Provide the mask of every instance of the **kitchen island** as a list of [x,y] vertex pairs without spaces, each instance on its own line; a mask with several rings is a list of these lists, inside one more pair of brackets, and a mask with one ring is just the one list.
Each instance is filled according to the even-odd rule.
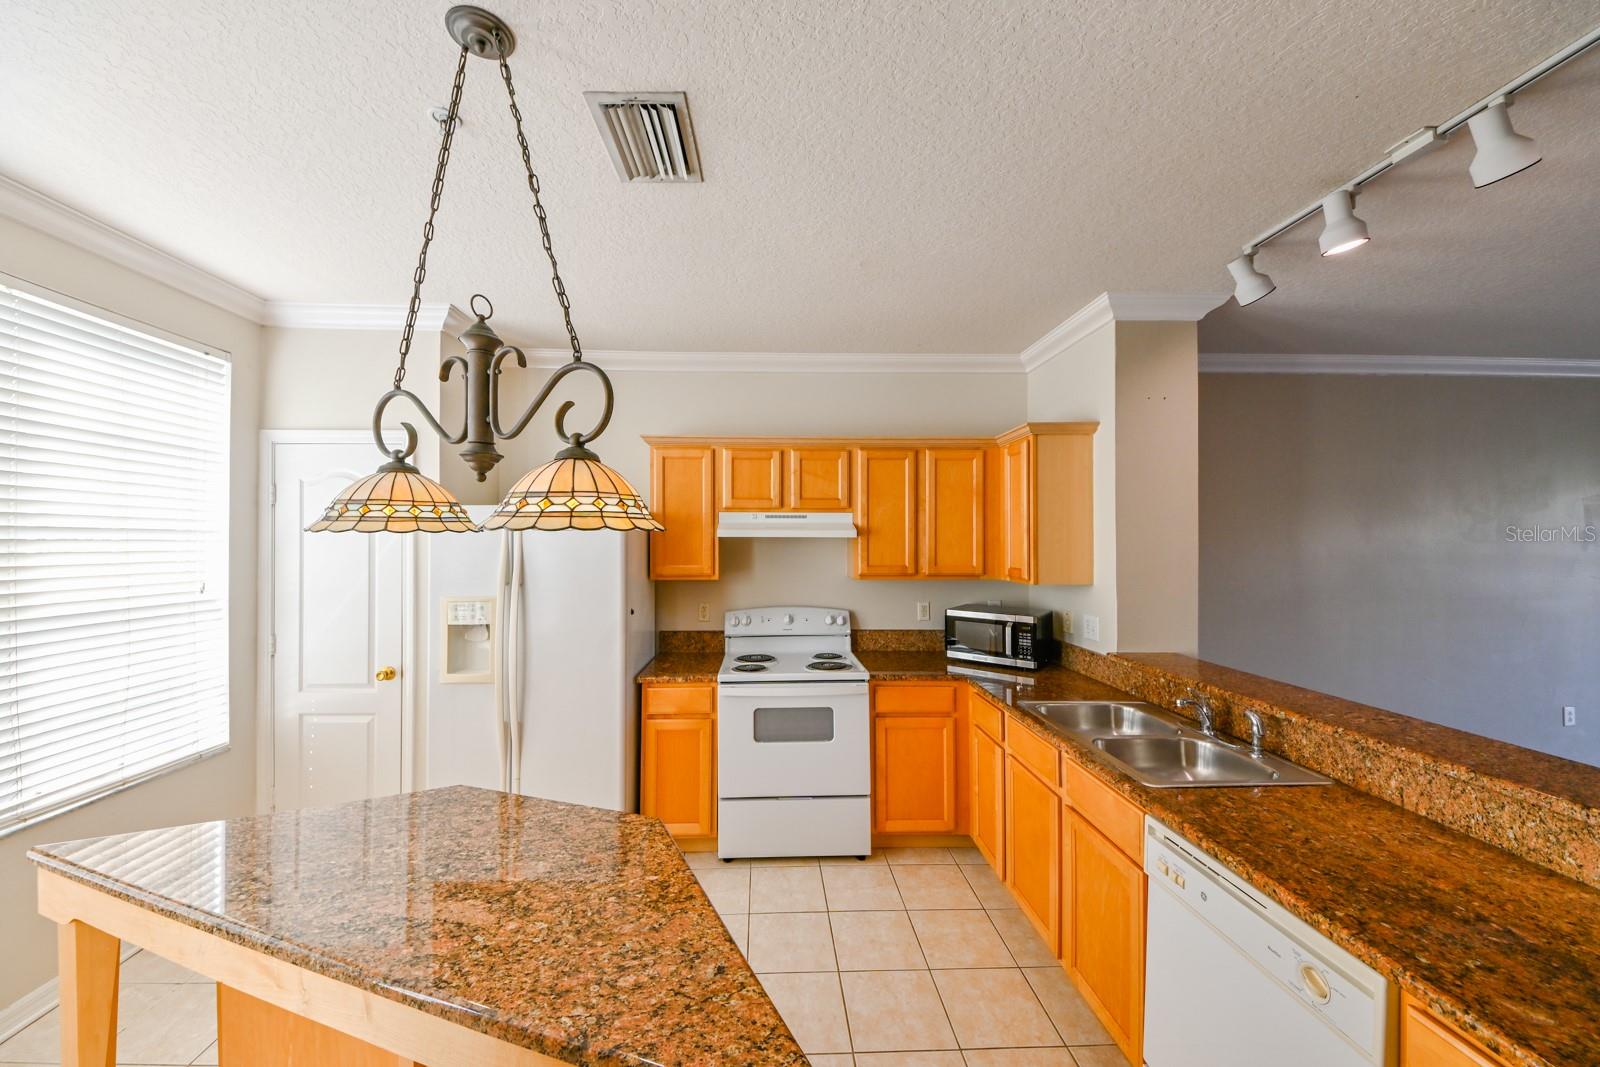
[[39,910],[59,925],[63,1065],[114,1063],[119,941],[129,941],[218,982],[218,1055],[222,1064],[321,1062],[355,1065],[748,1064],[800,1067],[806,1059],[660,824],[655,819],[467,787],[452,787],[319,809],[176,827],[38,847],[28,854],[38,866]]

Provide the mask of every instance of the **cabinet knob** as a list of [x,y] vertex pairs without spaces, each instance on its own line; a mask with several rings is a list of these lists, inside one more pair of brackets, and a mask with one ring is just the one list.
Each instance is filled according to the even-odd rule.
[[396,667],[390,666],[386,666],[381,668],[376,672],[375,677],[376,681],[385,682],[393,680],[397,675]]

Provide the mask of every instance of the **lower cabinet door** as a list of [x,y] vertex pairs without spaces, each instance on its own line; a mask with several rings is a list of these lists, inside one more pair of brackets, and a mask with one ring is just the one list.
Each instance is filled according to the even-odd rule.
[[951,833],[957,829],[956,794],[956,715],[875,715],[873,754],[873,791],[874,831],[881,833]]
[[640,801],[641,813],[659,818],[672,834],[679,837],[709,836],[715,833],[715,774],[714,749],[715,719],[710,717],[684,718],[646,718],[642,722]]
[[975,845],[996,872],[1004,872],[1005,801],[1004,796],[1004,753],[1001,745],[975,724],[970,729],[971,778],[970,833]]
[[1061,800],[1057,793],[1024,764],[1009,754],[1005,761],[1005,881],[1023,912],[1030,918],[1053,953],[1059,950],[1061,824]]
[[1141,1063],[1144,997],[1144,950],[1147,880],[1142,868],[1073,810],[1069,814],[1070,881],[1067,920],[1071,929],[1068,968],[1121,1049],[1133,1064]]
[[1405,992],[1401,999],[1400,1048],[1400,1067],[1504,1067],[1504,1062],[1483,1049],[1474,1042],[1434,1015],[1421,1003]]

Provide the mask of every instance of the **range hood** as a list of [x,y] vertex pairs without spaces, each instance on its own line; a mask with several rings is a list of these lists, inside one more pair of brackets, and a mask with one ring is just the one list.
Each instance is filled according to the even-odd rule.
[[786,538],[854,538],[858,535],[850,512],[729,512],[718,512],[717,537]]

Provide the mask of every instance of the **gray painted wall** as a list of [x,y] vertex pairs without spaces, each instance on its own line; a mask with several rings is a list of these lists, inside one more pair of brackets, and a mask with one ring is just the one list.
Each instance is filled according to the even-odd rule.
[[[1206,374],[1200,387],[1201,655],[1206,659],[1600,766],[1600,545],[1593,538],[1600,521],[1600,380]],[[1546,541],[1509,540],[1506,527],[1545,531]],[[1562,727],[1562,706],[1577,706],[1578,726]],[[1578,527],[1579,540],[1561,540],[1561,527]]]

